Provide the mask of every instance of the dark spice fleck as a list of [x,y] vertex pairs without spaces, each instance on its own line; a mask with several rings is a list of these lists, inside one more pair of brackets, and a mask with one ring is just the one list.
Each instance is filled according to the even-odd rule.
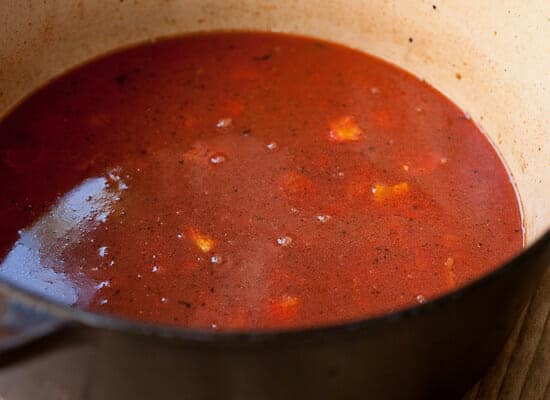
[[125,73],[121,73],[115,77],[115,81],[118,85],[122,85],[121,86],[125,84],[128,78],[128,75]]
[[410,44],[411,43],[413,42],[413,38],[411,37],[410,36],[408,40]]
[[256,61],[266,61],[270,59],[271,58],[271,54],[264,54],[264,55],[252,58]]
[[182,300],[177,300],[178,304],[184,305],[188,309],[192,307],[192,304],[186,301]]

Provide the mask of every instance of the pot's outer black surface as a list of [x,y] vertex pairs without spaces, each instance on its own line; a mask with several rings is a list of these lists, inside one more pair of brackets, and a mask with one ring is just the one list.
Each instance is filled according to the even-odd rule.
[[[34,358],[47,357],[58,352],[60,365],[70,362],[70,377],[52,371],[41,372],[46,379],[58,380],[60,385],[86,399],[139,399],[143,398],[182,399],[290,399],[298,398],[345,399],[365,398],[380,399],[440,399],[459,398],[482,374],[498,354],[523,308],[550,262],[550,232],[533,246],[499,270],[461,290],[422,306],[367,321],[327,328],[282,333],[229,335],[196,334],[174,329],[152,328],[102,317],[96,320],[87,320],[85,313],[70,310],[80,322],[67,328],[54,337],[2,356],[3,369],[11,364],[24,365]],[[70,356],[64,361],[61,349],[72,346],[84,348],[79,357]]]

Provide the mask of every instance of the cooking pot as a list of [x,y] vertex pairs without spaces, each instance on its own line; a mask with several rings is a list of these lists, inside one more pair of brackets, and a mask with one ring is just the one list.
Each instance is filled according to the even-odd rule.
[[[454,292],[427,303],[371,319],[331,326],[290,331],[220,333],[151,325],[78,310],[58,304],[4,280],[0,284],[5,301],[1,322],[5,331],[0,340],[0,374],[18,385],[11,389],[10,399],[38,398],[135,399],[145,398],[188,399],[334,398],[415,399],[460,397],[494,360],[550,262],[550,76],[549,5],[545,0],[517,1],[407,0],[334,1],[200,0],[131,1],[21,0],[0,2],[0,116],[4,115],[27,95],[65,71],[111,50],[162,37],[197,31],[246,29],[297,33],[345,44],[386,59],[425,79],[464,109],[491,139],[513,176],[522,204],[527,247],[521,254],[487,275]],[[25,382],[21,366],[32,372]]]

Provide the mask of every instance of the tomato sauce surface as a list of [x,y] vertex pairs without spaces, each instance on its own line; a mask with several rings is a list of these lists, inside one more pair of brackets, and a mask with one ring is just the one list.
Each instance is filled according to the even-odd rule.
[[371,56],[330,43],[279,34],[217,33],[163,40],[111,54],[68,73],[35,93],[0,123],[0,241],[0,276],[73,306],[149,322],[215,330],[292,328],[323,325],[371,317],[432,299],[487,273],[522,249],[522,221],[514,187],[496,151],[467,115],[436,90],[412,75]]

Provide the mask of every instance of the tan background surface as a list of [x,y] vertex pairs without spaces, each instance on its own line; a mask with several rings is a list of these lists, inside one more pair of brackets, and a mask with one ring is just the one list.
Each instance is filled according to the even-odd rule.
[[464,400],[550,400],[550,269],[546,274],[545,278],[520,319],[505,348],[495,364],[488,372],[486,376],[465,396]]

